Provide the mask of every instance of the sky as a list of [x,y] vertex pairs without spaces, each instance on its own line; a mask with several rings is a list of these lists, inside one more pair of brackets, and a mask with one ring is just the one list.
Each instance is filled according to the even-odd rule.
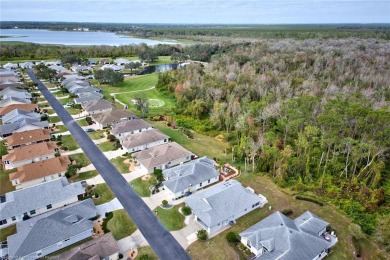
[[390,0],[252,0],[116,0],[0,0],[0,21],[53,21],[76,22],[101,22],[124,23],[160,23],[193,24],[289,24],[332,23],[390,23]]

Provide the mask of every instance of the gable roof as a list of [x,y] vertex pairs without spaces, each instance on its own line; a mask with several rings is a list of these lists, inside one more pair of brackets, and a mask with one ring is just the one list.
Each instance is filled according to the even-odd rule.
[[0,203],[0,214],[2,219],[10,218],[14,216],[18,216],[33,209],[37,209],[45,207],[50,204],[53,204],[71,199],[85,193],[84,189],[80,182],[72,183],[70,184],[65,177],[62,177],[57,179],[32,186],[11,192],[5,193],[5,202]]
[[41,178],[52,175],[56,173],[65,172],[67,169],[70,162],[68,156],[60,156],[62,157],[57,157],[38,162],[33,163],[21,166],[17,168],[18,172],[9,174],[9,178],[11,181],[17,179],[19,180],[19,183],[22,183]]
[[329,242],[317,235],[306,232],[298,226],[297,226],[295,222],[280,212],[277,211],[241,233],[240,236],[246,238],[251,242],[251,246],[256,248],[258,250],[262,247],[266,248],[268,252],[265,253],[256,259],[274,259],[280,257],[284,259],[300,260],[301,259],[313,259],[325,249],[330,248],[330,242]]
[[55,244],[71,237],[76,236],[93,228],[93,222],[88,219],[95,217],[97,213],[96,207],[91,199],[87,199],[57,210],[52,211],[42,215],[17,223],[17,233],[8,237],[9,253],[10,259],[20,258]]
[[119,252],[120,250],[117,242],[113,237],[112,233],[108,233],[104,235],[87,242],[77,247],[73,248],[66,252],[58,256],[58,259],[65,260],[91,260],[91,258],[95,257],[100,260]]
[[11,104],[11,105],[4,107],[0,108],[0,114],[1,116],[6,114],[16,109],[17,109],[25,111],[33,111],[38,107],[37,104]]
[[31,104],[31,100],[23,99],[15,97],[8,97],[1,100],[0,101],[0,107],[4,107],[9,105],[8,104],[12,102],[20,104]]
[[12,123],[19,121],[20,121],[24,118],[35,119],[40,119],[41,117],[42,116],[38,113],[27,111],[22,110],[18,109],[15,109],[10,112],[6,114],[2,117],[3,124]]
[[100,110],[113,109],[113,107],[111,103],[105,100],[100,99],[98,100],[93,100],[86,102],[83,104],[82,105],[84,110],[88,112],[94,111],[96,110]]
[[309,211],[307,211],[301,215],[294,220],[295,224],[301,228],[301,229],[307,231],[305,232],[310,232],[314,234],[317,234],[326,228],[329,224],[329,223],[323,220]]
[[154,142],[166,139],[169,139],[169,136],[166,135],[158,130],[154,129],[150,129],[145,131],[124,137],[121,141],[123,146],[127,149],[129,149],[133,147],[136,147],[144,144],[148,144]]
[[192,156],[194,154],[175,142],[170,142],[172,143],[168,143],[156,146],[134,153],[133,157],[137,159],[145,168],[149,169],[184,157]]
[[91,116],[94,120],[95,121],[101,124],[109,124],[115,122],[121,121],[123,119],[128,119],[135,116],[132,112],[126,110],[122,110],[115,109],[101,113],[91,115]]
[[112,128],[111,133],[115,135],[115,134],[119,134],[137,130],[145,128],[149,128],[153,126],[141,119],[131,119],[133,120],[118,123],[112,126]]
[[200,192],[194,194],[189,197],[185,198],[185,202],[193,211],[195,215],[199,218],[209,227],[215,226],[217,224],[229,219],[233,219],[241,213],[246,211],[244,209],[252,209],[252,206],[257,203],[265,203],[264,199],[245,188],[237,180],[230,180],[216,185]]
[[7,145],[10,146],[14,146],[23,144],[31,142],[36,142],[44,140],[50,139],[51,135],[51,131],[47,129],[37,129],[35,130],[25,131],[23,132],[15,133],[11,136],[7,138]]
[[190,187],[208,180],[214,178],[218,178],[219,174],[214,165],[214,161],[207,157],[203,157],[187,163],[170,168],[163,171],[164,178],[167,180],[162,183],[169,189],[174,193],[182,191]]
[[2,160],[4,161],[7,160],[11,162],[23,161],[24,160],[35,158],[41,156],[50,154],[54,154],[56,153],[55,149],[57,148],[56,144],[53,142],[41,142],[43,143],[38,143],[26,146],[18,147],[12,150],[10,150],[8,154],[3,156]]
[[79,104],[94,100],[98,100],[102,98],[101,94],[99,93],[89,92],[87,93],[83,93],[83,95],[80,95],[80,93],[78,98],[75,98],[75,102]]

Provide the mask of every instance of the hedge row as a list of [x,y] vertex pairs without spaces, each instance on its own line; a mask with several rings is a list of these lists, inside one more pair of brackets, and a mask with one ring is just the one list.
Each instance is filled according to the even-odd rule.
[[325,205],[324,204],[324,203],[316,199],[310,197],[300,196],[299,195],[295,197],[297,200],[301,200],[311,202],[321,206]]
[[103,219],[102,228],[103,232],[105,233],[109,233],[111,231],[107,228],[107,224],[109,220],[113,218],[113,212],[108,212],[110,213],[106,213],[106,217]]

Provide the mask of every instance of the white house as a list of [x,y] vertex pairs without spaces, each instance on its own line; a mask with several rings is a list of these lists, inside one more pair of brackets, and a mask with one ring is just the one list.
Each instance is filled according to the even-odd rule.
[[87,114],[88,115],[97,114],[110,111],[114,108],[113,107],[111,103],[105,100],[100,99],[98,100],[92,100],[81,104],[83,109],[84,109]]
[[128,135],[119,140],[120,141],[122,145],[127,151],[127,152],[131,153],[139,151],[169,142],[170,138],[166,135],[159,131],[155,129],[151,129],[142,132],[131,135]]
[[16,224],[17,233],[7,238],[9,253],[9,259],[27,259],[32,260],[41,258],[71,245],[89,237],[93,234],[93,223],[90,219],[97,215],[97,210],[91,198],[65,207],[59,210],[47,213]]
[[216,169],[215,164],[213,160],[207,157],[204,157],[164,170],[163,173],[165,181],[163,183],[164,187],[169,190],[173,199],[177,199],[184,196],[188,196],[191,193],[204,188],[218,182],[219,178],[219,174]]
[[245,246],[255,255],[255,259],[283,259],[302,260],[300,259],[316,260],[324,258],[332,247],[336,244],[338,240],[336,236],[326,233],[326,227],[330,224],[308,211],[304,213],[294,220],[289,218],[277,211],[261,221],[240,233],[241,243]]
[[66,178],[64,177],[57,179],[22,189],[7,193],[3,196],[0,197],[1,201],[0,208],[0,229],[7,227],[21,221],[62,207],[78,201],[85,192],[80,182],[72,183],[70,184]]
[[115,137],[119,139],[128,135],[139,133],[148,130],[153,129],[153,126],[141,119],[131,119],[133,120],[118,123],[113,125],[111,131],[110,131]]
[[251,188],[244,188],[237,180],[230,180],[225,182],[215,185],[203,191],[194,194],[186,198],[185,197],[185,202],[191,209],[195,216],[195,220],[210,234],[213,234],[225,227],[234,224],[237,219],[254,210],[263,207],[268,201],[264,196],[255,194]]
[[110,126],[114,124],[119,124],[117,123],[128,121],[137,117],[132,112],[125,110],[111,109],[113,110],[106,111],[101,113],[95,113],[91,115],[92,119],[96,122],[99,128],[102,129]]

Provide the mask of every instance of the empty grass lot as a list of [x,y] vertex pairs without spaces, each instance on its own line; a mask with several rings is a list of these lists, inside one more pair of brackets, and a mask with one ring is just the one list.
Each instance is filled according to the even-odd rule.
[[96,185],[96,187],[94,191],[95,194],[96,192],[99,196],[99,198],[95,199],[94,200],[95,205],[99,205],[110,201],[114,199],[115,197],[108,185],[104,183],[105,184],[100,184]]
[[118,93],[143,90],[150,88],[156,85],[158,80],[158,76],[156,72],[152,74],[145,75],[139,76],[133,76],[125,79],[124,82],[118,84],[117,86],[113,87],[109,85],[104,84],[100,85],[100,88],[104,91],[102,92],[110,94],[113,93]]
[[155,214],[157,211],[157,216],[158,218],[161,222],[169,231],[173,231],[182,229],[184,226],[184,221],[185,217],[177,210],[185,204],[180,204],[175,206],[170,209],[163,209],[160,207],[155,208],[153,211]]
[[119,172],[123,174],[125,173],[129,173],[129,165],[123,162],[125,159],[127,159],[120,156],[115,158],[114,158],[110,160],[110,161]]
[[107,228],[109,229],[116,240],[119,240],[128,236],[135,232],[137,228],[124,209],[119,210],[113,211],[113,218],[109,220],[107,224]]
[[69,151],[72,151],[77,149],[80,148],[79,144],[77,143],[71,135],[63,135],[61,139],[62,145],[62,147],[67,147]]
[[91,164],[91,163],[87,156],[83,153],[80,153],[78,154],[69,155],[70,160],[73,161],[75,160],[77,165],[78,164],[82,166],[80,167],[84,167],[90,164]]
[[151,195],[150,192],[149,187],[152,185],[156,185],[157,183],[153,175],[152,177],[148,180],[142,180],[142,177],[136,179],[130,182],[131,187],[132,187],[139,196],[144,197],[148,197]]
[[114,148],[115,142],[111,142],[107,141],[108,142],[101,143],[98,145],[99,149],[103,152],[112,151],[114,151]]
[[99,173],[95,170],[91,170],[93,171],[89,171],[80,173],[79,172],[77,176],[73,177],[70,179],[72,182],[76,182],[89,179],[94,177],[98,175]]

